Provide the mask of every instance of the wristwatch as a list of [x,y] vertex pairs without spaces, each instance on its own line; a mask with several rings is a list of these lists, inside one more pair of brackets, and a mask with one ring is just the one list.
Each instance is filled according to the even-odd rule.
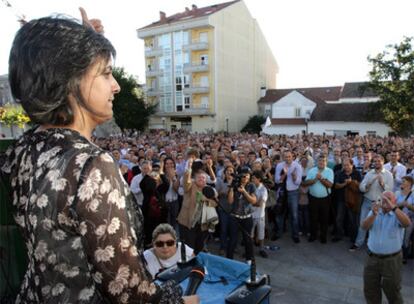
[[398,206],[396,206],[392,208],[392,210],[394,213],[397,208],[398,210]]

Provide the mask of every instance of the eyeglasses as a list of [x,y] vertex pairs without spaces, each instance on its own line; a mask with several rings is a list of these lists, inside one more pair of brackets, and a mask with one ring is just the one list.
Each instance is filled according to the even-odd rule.
[[171,247],[175,245],[175,240],[168,240],[166,241],[157,241],[154,243],[155,247],[165,247],[166,244],[168,246],[166,247]]

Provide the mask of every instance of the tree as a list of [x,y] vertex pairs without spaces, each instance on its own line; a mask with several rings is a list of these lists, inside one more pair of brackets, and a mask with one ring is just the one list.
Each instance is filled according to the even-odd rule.
[[114,77],[117,81],[121,88],[120,93],[115,95],[113,106],[114,116],[116,122],[121,129],[135,129],[143,132],[148,125],[150,116],[155,113],[157,105],[146,105],[144,101],[144,96],[142,88],[132,76],[127,74],[124,70],[124,68],[114,68],[113,73]]
[[248,121],[241,131],[242,132],[255,133],[259,134],[262,130],[262,125],[265,123],[266,119],[262,116],[258,115],[253,116],[249,117]]
[[405,37],[400,44],[388,45],[385,50],[374,57],[368,57],[368,61],[372,64],[372,69],[369,74],[370,78],[370,82],[367,86],[376,92],[380,99],[378,102],[379,108],[384,118],[384,121],[396,132],[401,135],[405,135],[412,134],[414,130],[414,61],[413,38]]

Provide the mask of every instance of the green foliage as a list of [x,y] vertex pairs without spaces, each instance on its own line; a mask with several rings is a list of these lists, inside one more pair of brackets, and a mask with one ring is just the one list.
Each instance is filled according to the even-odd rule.
[[253,116],[249,117],[248,121],[241,131],[242,132],[255,133],[259,134],[262,130],[262,125],[265,123],[266,119],[265,117],[258,115]]
[[145,130],[148,125],[150,116],[155,113],[156,105],[146,105],[144,101],[144,96],[142,88],[133,77],[125,72],[123,68],[114,68],[113,73],[114,77],[117,81],[121,88],[120,94],[115,95],[113,106],[114,116],[116,122],[121,129],[135,129],[141,131]]
[[369,74],[371,82],[367,85],[376,92],[380,98],[378,105],[386,123],[396,132],[401,135],[408,135],[413,133],[414,129],[414,61],[413,38],[405,37],[400,44],[388,45],[385,51],[373,57],[368,57],[368,61],[372,64],[372,69]]

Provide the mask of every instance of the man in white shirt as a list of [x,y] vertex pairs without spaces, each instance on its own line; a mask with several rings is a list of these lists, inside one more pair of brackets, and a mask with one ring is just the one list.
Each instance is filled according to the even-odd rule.
[[[295,243],[299,243],[299,225],[298,216],[299,194],[299,187],[301,183],[302,179],[302,168],[298,162],[294,161],[293,157],[293,153],[290,151],[285,151],[284,154],[284,161],[280,163],[276,166],[275,178],[275,182],[280,186],[286,185],[287,197],[289,212],[289,219],[291,227],[292,238]],[[280,215],[282,216],[278,216],[278,225],[279,229],[283,230],[283,221],[284,215]]]
[[130,189],[131,191],[134,195],[137,201],[139,206],[142,207],[143,199],[143,195],[142,191],[140,187],[140,184],[144,176],[150,174],[152,170],[152,166],[150,161],[146,160],[144,161],[143,161],[140,167],[141,171],[141,173],[135,176],[131,181]]
[[259,253],[263,258],[267,258],[268,256],[264,249],[265,225],[265,212],[266,204],[268,197],[268,192],[266,188],[262,183],[264,178],[262,171],[253,171],[251,180],[256,187],[256,191],[255,193],[257,198],[256,203],[253,208],[253,212],[252,217],[253,218],[252,237],[254,237],[255,228],[257,228],[257,238],[259,242],[260,248]]
[[406,176],[407,168],[399,162],[398,161],[400,157],[399,152],[397,151],[392,151],[390,154],[390,162],[386,163],[383,167],[387,170],[390,171],[393,176],[394,180],[393,192],[400,190],[400,188],[402,181],[402,177]]
[[164,223],[157,226],[154,230],[152,236],[152,248],[145,250],[143,254],[146,262],[146,267],[154,279],[159,272],[160,272],[170,267],[175,266],[178,262],[182,260],[181,253],[181,246],[185,246],[185,252],[186,260],[188,260],[194,256],[193,249],[183,243],[177,241],[176,235],[175,231],[171,225]]
[[364,162],[365,162],[364,155],[364,151],[362,147],[357,147],[356,150],[356,156],[355,156],[352,158],[355,169],[362,175],[363,174]]
[[[384,168],[384,158],[380,155],[376,155],[373,160],[374,160],[375,169],[370,170],[365,176],[362,181],[360,185],[360,191],[364,193],[363,200],[361,207],[360,214],[360,224],[364,221],[368,214],[371,209],[372,202],[375,202],[382,198],[380,197],[384,191],[392,191],[393,186],[394,182],[392,174]],[[358,230],[358,234],[354,244],[351,246],[350,251],[354,251],[360,248],[364,243],[366,236],[367,231],[360,226]]]

